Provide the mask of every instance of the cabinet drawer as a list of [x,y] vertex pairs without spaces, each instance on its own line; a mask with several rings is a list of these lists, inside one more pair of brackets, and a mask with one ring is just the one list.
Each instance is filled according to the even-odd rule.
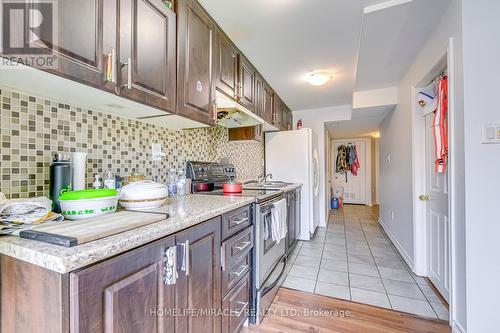
[[223,270],[232,267],[240,260],[252,249],[253,245],[253,227],[251,226],[246,229],[230,238],[222,243],[222,247],[223,255],[222,262]]
[[224,315],[222,321],[222,333],[237,333],[245,321],[248,317],[249,312],[250,290],[250,275],[248,272],[247,274],[222,301],[222,306]]
[[230,212],[226,213],[222,216],[222,239],[226,239],[239,231],[252,224],[251,213],[251,206],[246,206]]
[[252,251],[249,251],[240,261],[236,262],[233,266],[226,268],[226,270],[222,272],[222,294],[225,295],[244,275],[250,271],[252,264]]

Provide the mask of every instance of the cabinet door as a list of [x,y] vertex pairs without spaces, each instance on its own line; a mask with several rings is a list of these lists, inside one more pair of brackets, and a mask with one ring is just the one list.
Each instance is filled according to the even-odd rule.
[[[194,227],[176,235],[177,248],[183,248],[186,254],[181,265],[185,270],[180,269],[176,287],[176,304],[179,312],[186,315],[176,317],[176,332],[191,333],[219,333],[221,329],[221,317],[206,312],[211,310],[220,311],[221,303],[221,218],[218,217],[210,221]],[[197,310],[190,314],[191,309]]]
[[174,322],[174,317],[167,314],[174,308],[175,285],[164,285],[164,257],[166,249],[175,246],[174,236],[165,239],[137,249],[101,263],[70,274],[70,331],[77,332],[173,332]]
[[239,102],[251,111],[255,113],[255,70],[251,63],[245,58],[240,53],[239,60]]
[[276,127],[280,129],[281,129],[282,113],[283,112],[282,107],[282,102],[278,95],[275,94],[274,97],[273,113],[273,117],[272,124]]
[[225,34],[221,30],[217,30],[217,62],[216,66],[217,84],[217,89],[225,93],[232,98],[237,98],[238,70],[238,50]]
[[255,84],[255,114],[262,118],[263,118],[264,114],[264,83],[263,79],[261,75],[257,73],[256,75]]
[[264,84],[263,99],[264,99],[263,106],[263,113],[262,118],[271,124],[273,123],[274,105],[274,93],[270,86],[268,84]]
[[169,112],[175,112],[176,58],[176,18],[174,12],[166,8],[161,0],[121,0],[120,5],[120,50],[119,54],[120,64],[117,66],[121,67],[119,81],[120,95]]
[[178,114],[197,121],[211,125],[215,124],[216,116],[215,97],[214,58],[216,25],[202,7],[193,0],[177,0],[178,26],[178,53],[177,110]]
[[[37,42],[33,43],[39,46],[50,45],[54,52],[57,63],[57,68],[48,71],[83,83],[99,87],[104,84],[104,65],[103,42],[103,0],[90,0],[86,1],[76,0],[66,0],[57,2],[57,22],[58,26],[57,31],[57,38],[54,45],[52,35],[48,36],[44,35],[44,31],[40,32],[36,31],[42,45]],[[34,2],[31,4],[35,9],[39,6],[44,5],[40,2]]]

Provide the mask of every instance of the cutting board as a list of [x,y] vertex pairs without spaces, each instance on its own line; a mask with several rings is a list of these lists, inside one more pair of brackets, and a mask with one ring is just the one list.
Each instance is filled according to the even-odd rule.
[[167,219],[168,215],[164,213],[163,214],[123,211],[111,214],[79,221],[66,221],[55,223],[48,225],[41,225],[31,229],[21,231],[18,235],[22,238],[30,239],[68,247],[76,246],[140,227]]

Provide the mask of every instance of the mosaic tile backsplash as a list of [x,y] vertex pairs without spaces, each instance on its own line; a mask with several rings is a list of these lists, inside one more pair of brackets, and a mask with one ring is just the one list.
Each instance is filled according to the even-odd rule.
[[[174,130],[137,121],[101,113],[14,91],[0,89],[0,190],[9,198],[22,198],[49,195],[49,167],[53,154],[57,152],[88,152],[86,186],[91,187],[94,174],[110,169],[124,177],[136,171],[154,179],[165,183],[168,170],[172,168],[184,169],[186,161],[191,160],[233,163],[238,171],[238,178],[244,179],[255,178],[263,173],[264,148],[261,142],[228,142],[228,129],[216,127],[186,130]],[[167,155],[161,162],[151,162],[151,143],[161,143],[163,150]]]

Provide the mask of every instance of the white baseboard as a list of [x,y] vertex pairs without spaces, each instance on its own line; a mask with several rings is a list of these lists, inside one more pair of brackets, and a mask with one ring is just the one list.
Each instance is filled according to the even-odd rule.
[[408,255],[400,243],[396,238],[390,231],[381,218],[379,218],[378,221],[387,235],[398,251],[399,253],[405,261],[412,271],[414,271],[414,262],[412,258]]
[[466,331],[458,322],[454,321],[453,322],[452,329],[452,333],[466,333]]

